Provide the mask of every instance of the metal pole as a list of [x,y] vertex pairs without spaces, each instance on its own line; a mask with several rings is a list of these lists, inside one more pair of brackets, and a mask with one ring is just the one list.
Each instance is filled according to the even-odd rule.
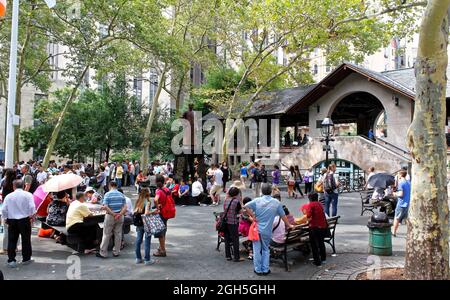
[[329,141],[329,136],[328,133],[325,139],[326,145],[326,154],[325,167],[328,168],[329,162],[329,155],[328,151]]
[[6,137],[5,150],[5,166],[9,168],[13,167],[14,135],[14,123],[15,109],[16,95],[17,59],[17,53],[18,31],[19,4],[19,0],[14,0],[13,3],[12,17],[11,32],[10,59],[9,69],[8,90],[7,117]]

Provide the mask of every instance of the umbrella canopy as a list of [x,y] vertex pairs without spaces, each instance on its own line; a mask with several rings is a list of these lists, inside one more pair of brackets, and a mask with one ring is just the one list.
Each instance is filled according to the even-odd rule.
[[374,188],[382,188],[384,189],[391,185],[395,184],[395,177],[392,175],[385,173],[379,173],[371,176],[368,181],[368,184]]
[[61,174],[63,175],[58,175],[54,176],[42,186],[45,192],[57,192],[73,188],[79,185],[82,181],[82,177],[75,174]]
[[33,194],[34,201],[36,209],[37,211],[41,205],[42,204],[49,193],[49,192],[44,191],[43,186],[42,184],[41,186],[39,186]]

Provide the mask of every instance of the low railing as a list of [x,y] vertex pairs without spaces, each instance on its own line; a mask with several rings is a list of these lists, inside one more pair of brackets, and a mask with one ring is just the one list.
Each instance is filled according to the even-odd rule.
[[[410,151],[401,148],[381,138],[377,138],[374,140],[371,139],[364,135],[358,135],[361,137],[370,142],[383,147],[394,152],[398,152],[396,153],[402,156],[410,156]],[[409,157],[404,157],[407,158]]]

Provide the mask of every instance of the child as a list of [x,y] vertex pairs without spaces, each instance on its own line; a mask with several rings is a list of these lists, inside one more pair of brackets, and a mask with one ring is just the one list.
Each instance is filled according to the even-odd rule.
[[179,181],[176,177],[174,180],[174,184],[171,190],[172,196],[175,203],[175,204],[179,205],[180,203],[179,191],[180,187]]
[[307,217],[310,230],[309,235],[312,253],[313,253],[314,265],[319,266],[326,261],[326,251],[324,242],[324,238],[327,234],[328,225],[326,220],[324,211],[322,206],[318,200],[318,193],[308,194],[309,204],[303,206],[302,209],[305,213]]
[[183,178],[181,181],[181,182],[179,190],[179,198],[180,196],[182,206],[185,206],[189,204],[189,186]]
[[[243,212],[240,217],[239,228],[239,232],[243,237],[247,237],[249,232],[250,227],[253,221],[253,220],[248,214],[246,210],[243,210]],[[249,260],[253,260],[252,242],[249,240],[243,241],[243,245],[248,253],[248,258]],[[242,204],[244,205],[252,200],[250,197],[245,197],[243,200]]]
[[[285,210],[286,216],[288,219],[290,224],[294,225],[296,224],[295,219],[295,218],[289,211],[285,205],[283,205],[283,209]],[[273,187],[272,192],[272,197],[280,201],[281,203],[281,195],[280,191],[278,187]]]

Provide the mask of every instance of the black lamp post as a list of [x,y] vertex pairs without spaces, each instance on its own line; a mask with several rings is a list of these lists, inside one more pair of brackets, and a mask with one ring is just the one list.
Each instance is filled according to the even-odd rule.
[[325,142],[325,145],[323,149],[326,153],[325,167],[328,167],[329,163],[329,152],[331,148],[330,149],[329,143],[330,141],[334,141],[335,140],[330,138],[334,135],[334,124],[331,118],[327,117],[322,121],[321,126],[321,133],[324,138],[325,139],[321,139],[321,142]]

